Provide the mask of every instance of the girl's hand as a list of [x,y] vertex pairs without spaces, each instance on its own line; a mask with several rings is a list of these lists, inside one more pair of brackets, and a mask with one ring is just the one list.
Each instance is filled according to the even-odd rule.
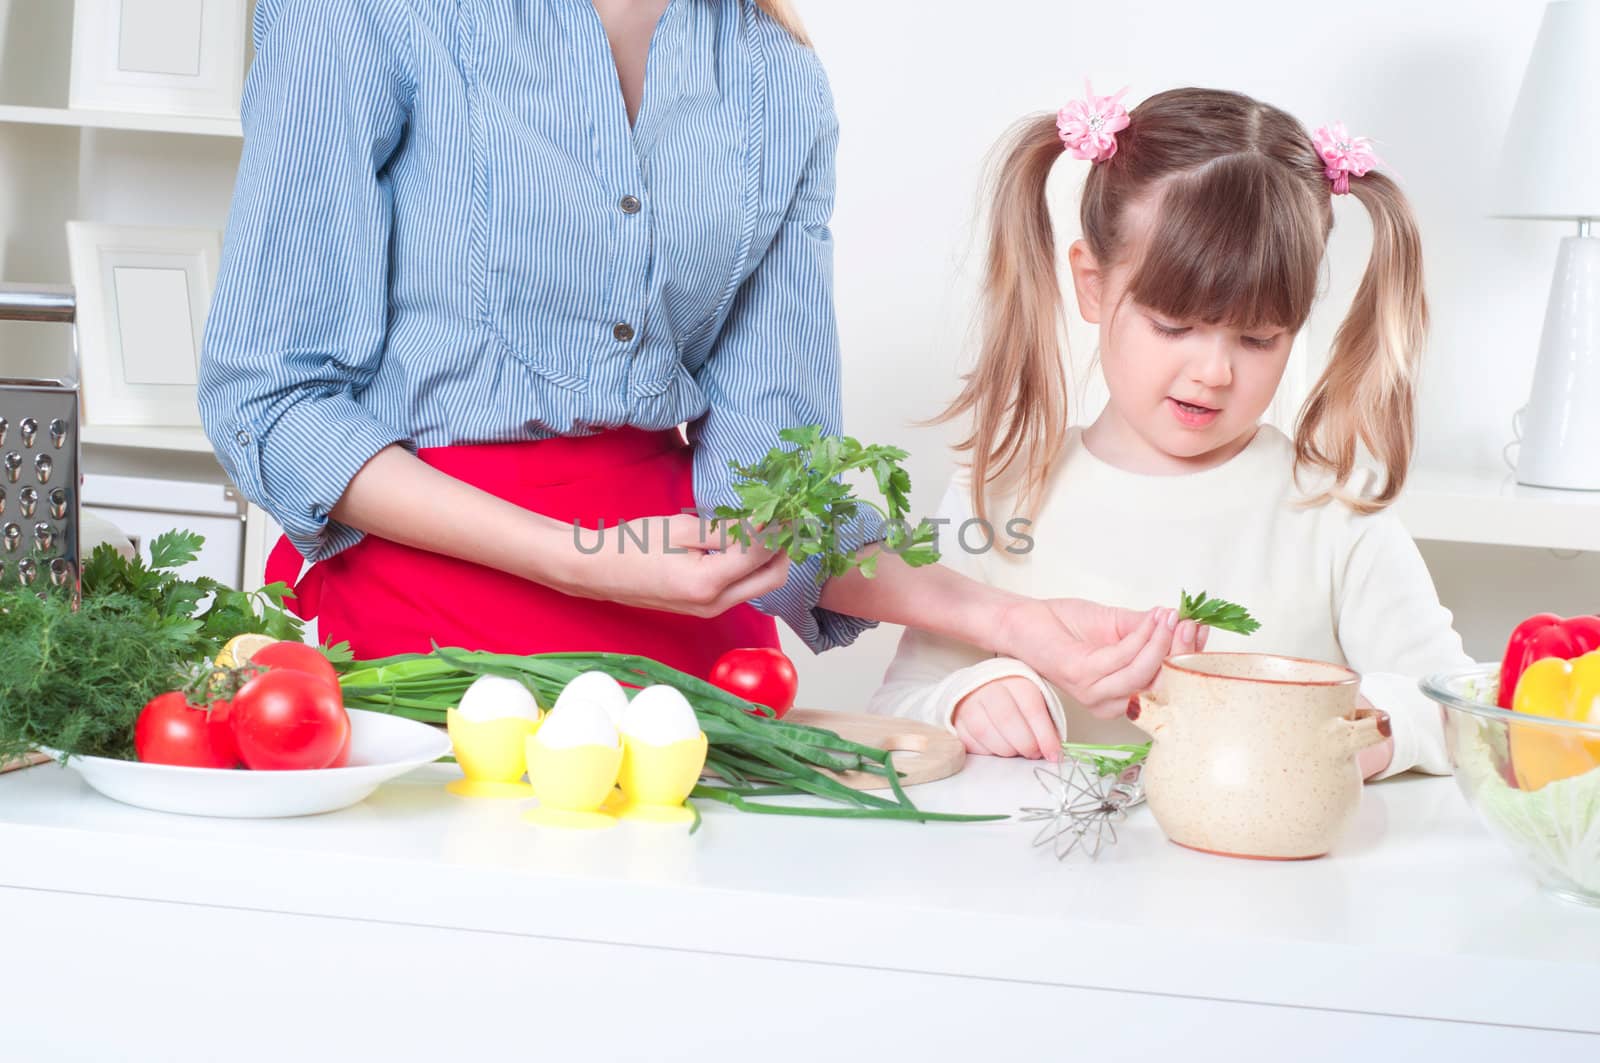
[[1009,757],[1020,756],[1030,759],[1060,760],[1061,740],[1042,691],[1028,678],[1013,676],[990,681],[969,693],[957,703],[952,722],[967,751],[971,753]]
[[1125,712],[1129,696],[1150,687],[1164,658],[1205,648],[1207,629],[1190,621],[1178,621],[1175,609],[1160,608],[1141,613],[1072,598],[1041,600],[1024,598],[1007,608],[999,634],[1002,655],[1015,657],[1024,661],[1100,719],[1113,718]]
[[571,545],[573,564],[564,570],[558,590],[579,597],[614,601],[631,606],[711,618],[735,606],[780,588],[789,578],[788,554],[763,547],[759,527],[752,529],[752,545],[747,547],[719,533],[719,524],[708,522],[704,536],[698,516],[683,514],[673,516],[641,518],[597,530],[582,530]]
[[[1380,743],[1360,750],[1357,755],[1357,762],[1363,781],[1367,781],[1388,768],[1393,759],[1394,749],[1394,741],[1391,736]],[[1376,707],[1364,696],[1358,694],[1355,706],[1359,709],[1371,709]]]

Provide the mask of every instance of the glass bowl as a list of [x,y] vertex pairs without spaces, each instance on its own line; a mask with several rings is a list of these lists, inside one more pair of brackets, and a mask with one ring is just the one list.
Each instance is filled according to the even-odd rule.
[[1472,668],[1427,677],[1420,684],[1422,691],[1442,707],[1445,739],[1457,782],[1472,807],[1491,832],[1509,846],[1547,889],[1566,899],[1600,907],[1600,723],[1581,723],[1510,712],[1496,706],[1499,665],[1479,665]]

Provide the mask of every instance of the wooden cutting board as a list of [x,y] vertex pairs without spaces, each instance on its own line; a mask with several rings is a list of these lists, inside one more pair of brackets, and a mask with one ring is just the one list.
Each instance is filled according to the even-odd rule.
[[[965,751],[960,739],[944,730],[921,722],[878,715],[795,708],[785,715],[784,720],[832,731],[851,741],[895,752],[894,764],[902,774],[901,784],[906,787],[954,776],[964,765]],[[890,783],[882,776],[861,772],[848,772],[836,777],[852,788],[864,790],[887,789]]]
[[0,773],[13,771],[46,762],[52,759],[48,754],[33,752],[11,760],[0,760]]

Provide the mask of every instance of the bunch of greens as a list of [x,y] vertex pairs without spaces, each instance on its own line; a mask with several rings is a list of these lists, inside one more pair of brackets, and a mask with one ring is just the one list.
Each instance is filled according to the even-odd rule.
[[[111,545],[99,545],[82,567],[81,601],[75,603],[64,589],[40,595],[15,585],[0,589],[0,761],[41,746],[72,754],[132,759],[134,723],[144,704],[156,695],[183,687],[202,663],[236,635],[254,631],[276,639],[300,640],[301,620],[282,609],[290,588],[280,582],[253,592],[237,591],[209,578],[182,579],[175,570],[195,560],[204,539],[191,532],[171,531],[150,541],[150,561],[123,558]],[[347,646],[328,652],[334,660],[349,660]]]
[[1225,600],[1208,597],[1204,591],[1193,597],[1185,591],[1180,591],[1179,620],[1192,620],[1216,629],[1229,631],[1248,636],[1260,628],[1260,623],[1243,607]]
[[[391,713],[438,724],[476,678],[484,674],[504,676],[522,683],[542,706],[550,708],[570,680],[587,671],[601,671],[629,686],[665,683],[681,691],[692,706],[709,743],[706,765],[722,782],[696,786],[691,796],[724,803],[746,812],[832,818],[899,819],[917,821],[980,821],[1007,817],[946,814],[919,810],[906,796],[887,750],[852,742],[828,730],[770,718],[769,711],[691,675],[645,657],[611,653],[549,653],[515,656],[436,647],[430,655],[411,654],[354,664],[341,677],[345,706]],[[852,789],[837,779],[837,773],[861,771],[884,777],[894,799]],[[836,806],[822,808],[770,803],[771,798],[802,794],[825,798]]]
[[[109,594],[126,596],[144,604],[146,620],[153,626],[188,635],[193,656],[210,658],[235,635],[256,632],[278,640],[302,640],[303,624],[283,607],[291,589],[281,581],[251,592],[236,590],[207,576],[185,581],[175,571],[196,560],[205,539],[196,533],[174,530],[155,537],[150,544],[150,561],[147,565],[141,557],[125,558],[109,544],[98,545],[82,569],[82,594],[87,599]],[[204,612],[197,611],[200,603],[210,599]]]
[[[865,446],[849,436],[824,436],[818,425],[782,429],[778,437],[794,448],[775,447],[756,465],[728,464],[739,475],[733,486],[743,505],[716,507],[717,519],[735,521],[730,536],[746,546],[752,544],[747,524],[761,526],[763,543],[798,562],[819,555],[818,582],[859,567],[868,578],[874,576],[878,553],[861,558],[838,549],[837,529],[857,515],[862,504],[870,505],[888,520],[885,546],[914,567],[938,561],[935,524],[925,518],[913,529],[906,524],[911,484],[909,475],[899,463],[908,456],[903,449],[880,445]],[[848,471],[870,471],[887,503],[887,510],[859,497],[836,477]]]
[[150,624],[147,603],[122,593],[88,597],[76,610],[66,595],[49,595],[42,599],[29,592],[0,592],[0,762],[42,746],[68,753],[132,759],[134,724],[145,702],[181,684],[193,637],[183,626]]

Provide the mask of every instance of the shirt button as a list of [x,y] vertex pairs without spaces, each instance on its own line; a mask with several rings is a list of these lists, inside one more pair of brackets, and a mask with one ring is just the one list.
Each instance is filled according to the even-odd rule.
[[242,446],[249,446],[251,442],[251,437],[249,432],[241,431],[236,434],[236,442]]
[[615,325],[613,329],[613,336],[619,342],[626,343],[631,341],[635,335],[634,329],[627,323],[623,322]]
[[620,201],[619,205],[621,210],[627,214],[635,214],[639,212],[641,208],[641,203],[639,199],[632,195],[626,195]]

